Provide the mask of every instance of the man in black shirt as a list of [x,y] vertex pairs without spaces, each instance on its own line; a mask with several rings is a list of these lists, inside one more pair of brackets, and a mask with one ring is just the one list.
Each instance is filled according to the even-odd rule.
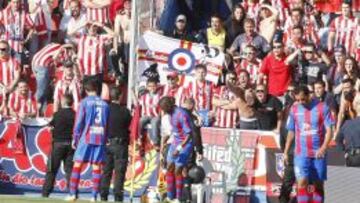
[[129,130],[129,128],[131,121],[131,115],[129,110],[125,107],[120,106],[120,100],[121,94],[119,88],[113,87],[110,91],[110,96],[111,102],[109,106],[110,110],[108,131],[108,135],[109,143],[106,148],[106,156],[101,182],[101,193],[100,191],[102,201],[107,201],[109,192],[110,183],[112,178],[113,170],[115,170],[114,187],[114,197],[115,201],[123,201],[124,191],[124,184],[128,161]]
[[75,119],[75,113],[71,107],[73,103],[73,99],[72,95],[65,94],[62,98],[61,101],[62,108],[57,112],[55,113],[53,118],[49,125],[53,127],[52,134],[52,149],[51,154],[48,159],[47,168],[47,172],[45,177],[45,181],[43,186],[42,195],[44,197],[48,197],[51,192],[52,192],[57,172],[60,167],[62,160],[64,163],[64,167],[66,175],[67,184],[69,185],[69,183],[73,165],[73,157],[74,151],[71,146],[72,140],[72,132]]
[[281,101],[275,97],[267,93],[267,89],[265,85],[261,84],[260,84],[256,86],[256,93],[257,101],[255,105],[256,112],[256,116],[258,119],[259,125],[259,129],[262,130],[275,130],[275,132],[279,133],[282,123],[282,109],[283,107]]
[[338,106],[335,97],[331,92],[328,92],[324,89],[326,89],[326,85],[324,81],[322,80],[317,80],[313,85],[314,92],[314,96],[320,101],[326,103],[328,107],[329,106],[332,116],[336,117],[338,109]]

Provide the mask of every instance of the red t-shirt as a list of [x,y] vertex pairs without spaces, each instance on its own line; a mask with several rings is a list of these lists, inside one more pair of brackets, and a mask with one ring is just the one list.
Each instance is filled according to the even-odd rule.
[[269,53],[264,59],[261,67],[260,72],[266,75],[267,77],[268,90],[271,95],[278,96],[283,96],[286,91],[288,86],[291,81],[291,71],[289,66],[285,64],[285,62],[286,56],[284,56],[279,60],[275,59],[275,57],[273,53]]

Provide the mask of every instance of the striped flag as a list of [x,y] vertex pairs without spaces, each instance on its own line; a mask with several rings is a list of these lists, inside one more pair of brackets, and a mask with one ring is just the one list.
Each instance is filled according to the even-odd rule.
[[193,74],[193,70],[196,65],[201,63],[206,65],[208,70],[207,79],[208,80],[216,84],[222,71],[224,60],[224,54],[217,48],[209,47],[206,45],[189,42],[190,41],[179,40],[163,36],[153,32],[148,31],[140,38],[138,52],[138,70],[137,74],[140,81],[142,81],[146,78],[141,78],[142,73],[152,64],[157,63],[158,65],[158,71],[160,74],[160,79],[161,83],[166,83],[166,76],[171,72],[176,71],[185,76],[185,86],[192,78]]

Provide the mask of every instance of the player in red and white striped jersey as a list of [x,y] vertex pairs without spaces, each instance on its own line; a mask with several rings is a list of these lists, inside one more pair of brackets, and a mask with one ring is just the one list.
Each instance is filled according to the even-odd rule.
[[177,72],[172,72],[168,75],[167,76],[168,84],[166,84],[163,88],[162,93],[162,97],[168,96],[171,97],[175,98],[175,104],[180,107],[183,103],[186,97],[186,89],[178,84],[179,80]]
[[215,91],[213,101],[216,116],[214,125],[215,127],[228,128],[235,128],[236,124],[238,120],[238,110],[236,109],[224,109],[220,106],[228,104],[236,98],[236,96],[229,90],[228,85],[229,84],[233,84],[233,86],[236,82],[236,73],[234,72],[229,71],[228,73],[227,71],[225,85],[221,86]]
[[0,68],[1,66],[0,75],[0,81],[2,85],[4,85],[6,94],[11,92],[14,91],[17,84],[20,79],[21,69],[19,62],[15,59],[10,56],[10,49],[9,45],[7,41],[0,40]]
[[186,89],[187,89],[187,97],[192,98],[195,100],[195,110],[201,120],[201,123],[205,126],[210,126],[210,112],[212,109],[212,100],[214,88],[214,85],[209,81],[205,80],[207,72],[206,66],[201,64],[197,64],[195,68],[195,80],[191,81]]
[[96,21],[101,23],[107,25],[110,23],[109,8],[112,1],[110,0],[95,1],[91,0],[82,0],[82,4],[85,8],[86,6],[86,11],[87,21],[92,22]]
[[158,81],[156,79],[150,78],[147,80],[146,89],[147,89],[145,93],[141,96],[140,97],[138,101],[140,106],[141,106],[141,116],[139,128],[140,136],[140,140],[145,131],[146,125],[151,124],[151,129],[149,134],[152,142],[155,146],[160,146],[159,131],[160,130],[159,126],[161,121],[159,116],[160,114],[160,109],[158,103],[161,98],[162,93],[163,92],[159,91],[158,85]]
[[[21,59],[21,55],[23,52],[23,44],[29,40],[33,33],[33,28],[34,26],[29,14],[25,11],[23,9],[21,5],[21,0],[11,0],[11,3],[5,9],[0,12],[0,24],[5,27],[5,31],[2,33],[0,38],[8,41],[10,46],[15,53],[16,57],[20,62]],[[24,36],[27,31],[29,33],[26,37]]]
[[342,6],[342,15],[334,19],[330,26],[330,30],[328,38],[328,47],[329,51],[332,51],[336,46],[340,45],[344,45],[348,54],[353,50],[353,40],[355,40],[355,33],[357,29],[360,25],[360,21],[359,18],[354,17],[351,10],[351,2],[346,2],[344,1],[341,6]]
[[62,80],[57,81],[54,92],[54,107],[53,109],[54,113],[58,111],[61,106],[60,102],[63,95],[68,94],[72,95],[74,103],[73,102],[73,107],[74,111],[77,111],[78,106],[81,99],[80,90],[80,85],[74,74],[74,70],[73,64],[67,64],[63,66],[63,76]]
[[9,98],[8,105],[10,116],[17,118],[23,119],[26,118],[35,117],[37,114],[37,106],[36,101],[29,89],[29,87],[26,81],[22,80],[20,80],[17,87],[17,91],[14,92],[10,94]]
[[259,71],[261,64],[261,60],[260,60],[256,58],[257,52],[256,47],[255,47],[251,45],[247,45],[244,50],[244,55],[247,57],[241,61],[235,68],[235,71],[237,75],[240,75],[241,70],[245,70],[249,73],[250,77],[250,81],[252,84],[256,84],[256,82],[258,79]]

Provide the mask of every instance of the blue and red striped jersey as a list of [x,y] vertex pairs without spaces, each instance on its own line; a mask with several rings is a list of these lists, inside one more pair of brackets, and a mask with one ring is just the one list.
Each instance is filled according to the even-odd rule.
[[109,114],[109,107],[107,103],[97,96],[88,96],[81,102],[78,110],[74,127],[74,138],[77,143],[83,136],[86,144],[100,145],[104,145],[106,141],[108,120]]
[[184,109],[180,107],[176,107],[174,111],[171,116],[172,134],[173,132],[174,140],[175,144],[178,144],[182,142],[189,136],[192,131],[191,126],[191,119],[189,113]]
[[295,133],[295,155],[299,156],[310,157],[315,157],[316,151],[320,148],[323,143],[325,138],[326,128],[331,127],[334,123],[334,119],[332,119],[330,111],[328,106],[324,103],[317,100],[312,100],[309,106],[306,107],[299,103],[295,103],[291,108],[288,119],[287,124],[287,129]]

